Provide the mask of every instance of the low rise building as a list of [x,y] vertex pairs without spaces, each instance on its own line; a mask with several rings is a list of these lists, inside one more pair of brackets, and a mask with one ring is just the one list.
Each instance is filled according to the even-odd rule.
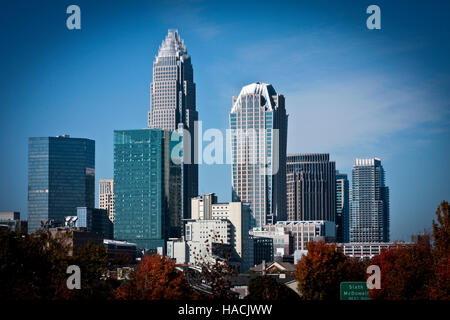
[[293,251],[298,250],[307,250],[307,242],[321,240],[328,242],[334,242],[336,235],[336,227],[334,222],[319,220],[317,221],[280,221],[273,225],[267,225],[263,226],[263,231],[273,231],[271,232],[280,231],[288,232],[292,235],[293,243]]

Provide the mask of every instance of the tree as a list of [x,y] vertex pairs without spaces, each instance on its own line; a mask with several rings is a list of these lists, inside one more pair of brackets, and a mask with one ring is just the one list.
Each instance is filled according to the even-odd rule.
[[69,249],[64,236],[55,238],[47,231],[39,231],[32,234],[19,233],[11,232],[0,232],[0,299],[18,299],[22,300],[35,299],[56,299],[61,297],[62,289],[62,283],[65,283]]
[[69,263],[80,267],[81,271],[81,290],[68,290],[64,282],[63,291],[63,297],[66,299],[110,299],[114,298],[114,289],[118,287],[118,282],[112,279],[104,279],[103,276],[108,272],[108,261],[106,249],[100,244],[98,245],[89,242],[85,245],[81,246],[75,250],[73,254],[69,259]]
[[138,265],[137,269],[131,273],[131,278],[127,283],[116,290],[116,299],[133,300],[177,300],[189,298],[191,295],[191,290],[182,272],[175,269],[175,263],[166,256],[161,256],[157,254],[153,254],[144,258]]
[[437,224],[433,219],[433,235],[434,243],[433,254],[435,266],[435,271],[433,279],[431,281],[429,291],[429,298],[435,300],[450,300],[450,219],[448,202],[443,201],[437,209],[436,213],[437,219]]
[[344,281],[365,281],[365,263],[348,258],[339,249],[338,251],[335,244],[328,244],[321,241],[319,242],[309,242],[307,246],[308,253],[298,262],[294,275],[299,284],[298,287],[303,299],[310,300],[324,300],[339,299],[340,291],[340,283]]
[[400,300],[407,300],[428,299],[428,284],[433,275],[433,259],[430,244],[428,238],[421,238],[418,244],[403,246],[399,245],[395,248],[383,249],[380,254],[374,257],[371,263],[380,267],[381,273],[381,289],[374,289],[368,291],[373,299]]
[[433,252],[434,256],[438,261],[442,258],[447,258],[450,254],[450,221],[449,206],[447,201],[443,201],[437,209],[436,214],[437,218],[437,222],[433,221],[433,230],[434,248]]
[[289,288],[285,285],[280,283],[272,277],[268,276],[259,276],[250,280],[248,286],[249,294],[244,298],[250,300],[273,300],[277,301],[282,300],[299,300],[300,298],[296,292]]

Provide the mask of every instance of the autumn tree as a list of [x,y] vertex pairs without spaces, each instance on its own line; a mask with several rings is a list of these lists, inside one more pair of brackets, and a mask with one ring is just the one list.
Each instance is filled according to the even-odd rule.
[[139,262],[137,269],[131,273],[131,279],[121,286],[116,291],[116,298],[126,300],[177,300],[189,298],[191,295],[191,290],[184,276],[183,272],[176,270],[174,261],[165,256],[161,256],[157,254],[144,257],[143,261]]
[[58,299],[61,295],[62,283],[65,283],[69,248],[63,238],[55,238],[47,231],[39,231],[32,234],[19,233],[11,232],[0,232],[0,299],[18,299],[22,300],[35,299]]
[[433,234],[434,244],[433,253],[435,268],[434,278],[431,281],[429,289],[429,298],[435,300],[450,300],[450,218],[448,202],[443,201],[436,211],[437,221],[436,223],[433,219]]
[[382,249],[381,253],[373,258],[371,264],[379,266],[381,271],[381,289],[368,290],[373,299],[400,300],[410,300],[427,299],[428,291],[428,284],[433,275],[433,259],[429,239],[424,237],[420,239],[418,244],[410,245],[398,245],[396,248]]
[[335,244],[328,244],[321,241],[319,242],[309,242],[307,246],[308,253],[298,262],[295,270],[294,275],[298,283],[298,287],[303,299],[310,300],[328,300],[339,299],[340,291],[340,283],[344,281],[365,281],[365,264],[358,260],[354,260],[347,257],[341,251],[337,249]]
[[275,278],[268,276],[259,276],[250,280],[248,286],[249,294],[244,298],[250,300],[269,300],[273,301],[288,300],[301,300],[297,293],[283,284],[278,282]]
[[108,270],[108,261],[106,249],[100,244],[94,244],[90,242],[77,248],[69,259],[70,264],[76,265],[80,267],[81,275],[81,290],[71,290],[67,289],[66,284],[63,284],[63,292],[62,294],[65,299],[110,299],[114,298],[114,291],[119,285],[118,281],[109,278],[105,280],[105,275]]

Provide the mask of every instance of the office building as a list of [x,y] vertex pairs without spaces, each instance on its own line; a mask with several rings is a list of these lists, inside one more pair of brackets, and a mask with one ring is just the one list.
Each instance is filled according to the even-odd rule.
[[292,221],[307,221],[318,220],[335,221],[336,209],[335,168],[335,162],[329,161],[329,154],[292,154],[287,156],[286,172],[287,186],[287,220]]
[[345,243],[349,242],[349,209],[350,205],[349,196],[349,183],[346,174],[339,173],[339,171],[336,171],[336,241],[340,243],[344,242]]
[[253,266],[256,266],[260,264],[264,261],[267,263],[274,261],[274,259],[273,238],[263,237],[253,237],[252,235],[253,249],[254,253],[252,254],[254,255]]
[[114,204],[115,210],[114,239],[134,243],[140,248],[156,251],[160,248],[165,246],[167,204],[164,189],[164,145],[165,131],[157,129],[143,129],[139,130],[114,130]]
[[114,222],[114,180],[112,179],[101,179],[99,182],[99,208],[107,210],[108,214],[108,216],[111,222]]
[[274,231],[266,231],[259,228],[254,228],[250,231],[250,235],[254,237],[254,239],[259,238],[269,238],[273,240],[273,257],[276,259],[280,259],[286,256],[292,255],[294,251],[293,248],[293,238],[290,232],[286,231],[282,228]]
[[377,158],[369,159],[356,159],[352,171],[352,184],[350,224],[350,242],[389,242],[389,190],[385,183],[385,172],[381,164],[381,160]]
[[92,232],[101,233],[105,239],[113,239],[113,224],[108,216],[108,211],[104,209],[93,208],[81,207],[77,207],[77,217],[76,226],[80,228],[84,228],[88,231]]
[[53,220],[55,225],[63,225],[65,216],[75,216],[77,207],[94,207],[95,187],[95,141],[87,139],[73,138],[66,135],[55,137],[38,137],[29,139],[28,154],[28,229],[32,233],[41,227],[41,221]]
[[284,96],[277,94],[272,85],[258,82],[243,87],[238,97],[233,97],[233,105],[230,115],[231,141],[232,185],[232,202],[242,201],[249,204],[252,217],[251,227],[260,227],[266,224],[271,224],[278,220],[286,220],[285,210],[286,198],[286,178],[285,169],[286,159],[287,125],[288,119],[286,113]]
[[325,221],[321,221],[280,221],[273,225],[269,225],[263,226],[263,230],[272,232],[277,231],[289,232],[292,236],[293,240],[293,250],[307,250],[307,243],[311,241],[317,241],[321,240],[327,242],[335,242],[336,232],[335,222]]
[[[148,114],[148,127],[172,131],[179,129],[186,130],[186,135],[182,133],[183,153],[183,163],[181,168],[182,200],[181,204],[182,218],[190,218],[190,199],[198,195],[198,165],[194,143],[196,139],[196,131],[194,124],[198,119],[198,113],[196,109],[196,88],[193,79],[193,68],[186,47],[177,30],[169,30],[165,39],[162,43],[153,63],[153,80],[150,86],[150,110]],[[172,236],[176,236],[177,232],[181,232],[179,228]]]
[[380,254],[383,249],[388,250],[398,248],[403,248],[414,245],[413,243],[395,242],[373,242],[371,243],[365,242],[363,243],[338,243],[337,248],[343,252],[347,256],[354,258],[360,258],[362,259],[367,258],[371,259],[375,256]]
[[6,230],[9,230],[17,232],[22,232],[27,233],[28,226],[28,222],[25,220],[21,220],[20,216],[20,212],[14,211],[10,211],[8,212],[0,212],[0,227]]
[[241,262],[241,268],[245,269],[251,267],[253,260],[251,256],[252,250],[249,238],[249,234],[251,217],[249,207],[241,202],[218,202],[214,193],[212,193],[193,198],[191,201],[192,209],[191,209],[193,221],[213,221],[220,220],[229,222],[229,239],[227,243],[232,247],[232,259]]

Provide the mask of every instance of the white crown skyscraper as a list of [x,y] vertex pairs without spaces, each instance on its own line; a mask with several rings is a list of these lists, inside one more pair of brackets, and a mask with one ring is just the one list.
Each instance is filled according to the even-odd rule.
[[193,79],[193,68],[191,62],[191,57],[188,55],[186,47],[177,30],[169,30],[159,49],[158,54],[155,58],[153,65],[153,80],[150,86],[150,110],[148,114],[148,127],[172,131],[179,129],[187,130],[190,135],[190,139],[183,138],[183,154],[184,158],[183,162],[181,175],[182,183],[181,191],[182,195],[182,209],[181,218],[190,218],[190,199],[198,195],[198,166],[195,162],[194,157],[194,145],[196,137],[194,126],[194,122],[198,120],[198,114],[196,110],[196,88]]

